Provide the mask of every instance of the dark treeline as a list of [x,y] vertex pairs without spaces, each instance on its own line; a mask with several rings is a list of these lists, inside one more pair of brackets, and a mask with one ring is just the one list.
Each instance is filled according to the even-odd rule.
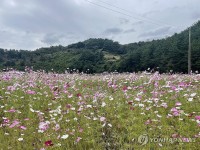
[[[116,70],[119,72],[135,72],[147,70],[148,68],[160,71],[161,73],[168,72],[171,70],[174,72],[187,73],[187,63],[188,41],[188,29],[178,34],[174,34],[173,36],[163,39],[146,42],[141,42],[122,45],[117,42],[107,39],[89,39],[85,41],[69,45],[65,47],[60,45],[47,48],[41,48],[34,51],[19,50],[10,50],[0,49],[0,69],[11,68],[20,70],[24,70],[25,66],[32,66],[36,70],[40,70],[40,69],[48,71],[53,70],[57,72],[63,72],[67,70],[71,70],[75,69],[80,71],[78,72],[97,73],[103,72],[105,71],[112,72]],[[192,37],[192,71],[200,71],[200,21],[191,27]]]

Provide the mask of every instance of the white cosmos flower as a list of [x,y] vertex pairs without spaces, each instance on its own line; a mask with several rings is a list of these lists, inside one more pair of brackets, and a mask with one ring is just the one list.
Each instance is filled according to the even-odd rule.
[[189,98],[188,101],[191,101],[189,102],[193,101],[193,98]]
[[31,112],[35,112],[34,111],[31,107],[30,110]]
[[161,118],[162,116],[158,114],[157,113],[157,117]]
[[108,124],[109,127],[112,127],[112,124]]
[[111,96],[109,96],[109,100],[112,101],[113,99],[113,97]]
[[92,105],[87,105],[87,108],[92,108]]
[[196,93],[193,93],[189,96],[193,97],[196,96]]
[[70,136],[67,134],[64,135],[60,138],[65,139],[66,139]]
[[136,101],[140,101],[140,99],[139,98],[135,98]]
[[75,107],[72,107],[71,110],[75,110]]
[[94,117],[93,120],[97,120],[99,118]]
[[104,102],[103,101],[101,106],[104,107],[106,106],[106,103]]
[[139,107],[144,107],[144,104],[139,104]]
[[18,138],[18,141],[23,141],[23,138]]

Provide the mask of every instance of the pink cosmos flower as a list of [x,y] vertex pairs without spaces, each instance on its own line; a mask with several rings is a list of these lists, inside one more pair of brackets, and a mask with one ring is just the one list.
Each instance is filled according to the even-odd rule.
[[200,121],[200,116],[195,116],[195,119]]
[[156,81],[154,84],[155,87],[158,87],[159,85],[158,81],[157,83]]
[[176,111],[174,112],[173,113],[174,116],[179,116],[180,112],[179,114],[179,111]]
[[182,140],[184,142],[190,142],[189,138],[187,138],[183,137]]
[[74,131],[68,133],[71,135],[74,135]]
[[40,122],[39,125],[39,129],[44,131],[48,129],[49,127],[49,122]]
[[179,87],[187,87],[187,83],[181,82],[179,83]]
[[172,108],[171,111],[172,112],[174,112],[179,111],[175,108]]
[[12,109],[8,110],[8,112],[16,112],[16,110],[15,109]]
[[68,97],[68,98],[72,98],[73,96],[73,94],[69,94]]
[[14,91],[15,89],[15,87],[13,86],[8,86],[7,89],[9,91]]
[[9,127],[9,128],[13,128],[14,127],[20,123],[20,122],[16,120],[14,121],[13,122]]
[[24,126],[21,126],[19,127],[23,130],[24,130],[28,129]]
[[168,106],[167,103],[162,103],[161,106],[165,108],[169,107]]
[[172,108],[171,111],[174,116],[179,116],[180,112],[180,111],[175,108]]
[[200,136],[200,134],[198,134],[194,135],[195,138],[199,138]]
[[3,118],[3,123],[7,123],[6,124],[10,122],[10,120],[6,118],[4,120]]
[[147,125],[152,123],[151,119],[149,119],[144,123]]
[[105,122],[106,118],[104,117],[100,117],[100,121],[103,122]]
[[174,135],[173,133],[171,137],[174,138],[178,138],[180,136],[176,133],[174,133]]
[[58,131],[60,129],[60,125],[58,124],[57,123],[53,129],[56,131]]
[[180,102],[176,102],[175,106],[181,106],[183,104]]
[[113,81],[109,81],[108,83],[108,87],[111,87],[113,83],[111,82]]
[[171,86],[172,91],[173,90],[176,90],[176,87],[175,86]]
[[111,87],[114,89],[116,89],[118,86],[115,84],[114,83]]
[[79,132],[82,133],[83,132],[83,128],[79,128]]
[[27,92],[25,93],[32,95],[36,94],[36,92],[31,90],[27,90]]
[[76,111],[80,112],[84,109],[82,107],[78,107],[80,108]]
[[76,142],[78,142],[83,138],[80,137],[79,136],[76,140]]

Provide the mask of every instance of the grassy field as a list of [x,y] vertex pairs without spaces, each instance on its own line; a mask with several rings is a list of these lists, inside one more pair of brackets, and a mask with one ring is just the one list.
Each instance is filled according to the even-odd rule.
[[0,149],[5,150],[9,149],[16,150],[102,150],[133,150],[137,149],[152,150],[162,149],[171,150],[179,149],[190,150],[198,150],[200,143],[200,75],[161,75],[156,73],[151,75],[143,74],[117,74],[99,75],[57,74],[53,73],[33,72],[28,73],[13,71],[0,73]]
[[105,51],[103,52],[104,54],[104,58],[108,61],[115,61],[120,60],[120,55],[115,54],[115,55]]

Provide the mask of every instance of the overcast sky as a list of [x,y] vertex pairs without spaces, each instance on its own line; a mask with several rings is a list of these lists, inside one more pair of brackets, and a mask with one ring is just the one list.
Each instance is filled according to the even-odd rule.
[[37,48],[58,45],[66,46],[69,44],[85,40],[89,38],[108,38],[123,44],[162,38],[172,35],[176,32],[179,32],[185,29],[200,19],[200,0],[0,0],[0,48],[13,49],[20,49],[33,50]]

